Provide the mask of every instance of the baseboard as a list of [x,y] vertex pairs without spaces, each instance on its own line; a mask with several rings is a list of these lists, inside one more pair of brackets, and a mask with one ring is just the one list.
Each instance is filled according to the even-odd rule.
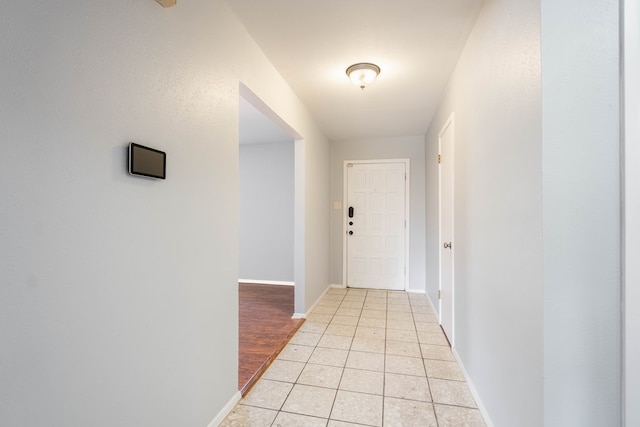
[[294,319],[306,319],[307,314],[305,313],[294,313],[291,318]]
[[279,281],[273,281],[259,280],[243,279],[239,279],[237,283],[254,284],[274,285],[285,286],[295,286],[295,282]]
[[240,392],[238,390],[232,398],[222,409],[216,416],[208,425],[208,427],[218,427],[224,420],[227,416],[235,407],[242,397]]
[[452,352],[457,362],[461,369],[466,381],[469,388],[474,398],[483,417],[487,427],[495,427],[494,423],[492,422],[486,409],[475,387],[472,382],[460,357],[456,350],[457,349],[452,348]]
[[426,294],[426,291],[423,289],[407,289],[406,292],[409,293],[422,294]]
[[330,284],[329,287],[331,288],[346,289],[346,285],[338,284]]

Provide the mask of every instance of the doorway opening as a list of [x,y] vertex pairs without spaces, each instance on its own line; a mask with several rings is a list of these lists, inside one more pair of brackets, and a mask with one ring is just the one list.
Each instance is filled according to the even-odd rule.
[[299,279],[300,271],[304,271],[304,259],[298,256],[293,248],[299,243],[303,221],[298,214],[301,200],[299,187],[300,171],[302,158],[297,152],[304,147],[304,141],[288,126],[265,104],[245,86],[241,84],[239,102],[239,218],[238,240],[239,260],[238,294],[239,298],[239,343],[238,386],[242,394],[246,393],[269,365],[304,320],[293,319],[299,292],[304,296],[304,281]]

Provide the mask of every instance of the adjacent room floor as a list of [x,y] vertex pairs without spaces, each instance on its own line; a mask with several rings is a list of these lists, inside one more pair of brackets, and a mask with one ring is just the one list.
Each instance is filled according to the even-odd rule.
[[485,426],[482,417],[428,301],[424,295],[390,291],[352,289],[330,289],[314,309],[304,324],[252,389],[223,422],[222,426],[327,426],[331,427],[356,426]]
[[270,364],[301,324],[304,319],[291,319],[294,309],[294,286],[278,286],[261,284],[239,283],[239,359],[238,388],[244,395]]

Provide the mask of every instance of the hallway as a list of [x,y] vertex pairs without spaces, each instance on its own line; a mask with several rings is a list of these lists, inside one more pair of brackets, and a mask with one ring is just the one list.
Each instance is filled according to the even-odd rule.
[[384,426],[485,426],[484,422],[425,295],[390,291],[331,288],[323,297],[300,329],[256,385],[228,416],[221,426],[321,426],[336,427],[353,425]]

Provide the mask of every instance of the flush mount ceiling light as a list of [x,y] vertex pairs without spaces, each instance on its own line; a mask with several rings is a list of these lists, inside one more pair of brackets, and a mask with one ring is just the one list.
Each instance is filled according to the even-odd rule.
[[376,65],[371,63],[358,63],[353,65],[352,65],[346,69],[346,73],[354,84],[358,85],[362,90],[366,86],[374,81],[380,72],[380,68]]

